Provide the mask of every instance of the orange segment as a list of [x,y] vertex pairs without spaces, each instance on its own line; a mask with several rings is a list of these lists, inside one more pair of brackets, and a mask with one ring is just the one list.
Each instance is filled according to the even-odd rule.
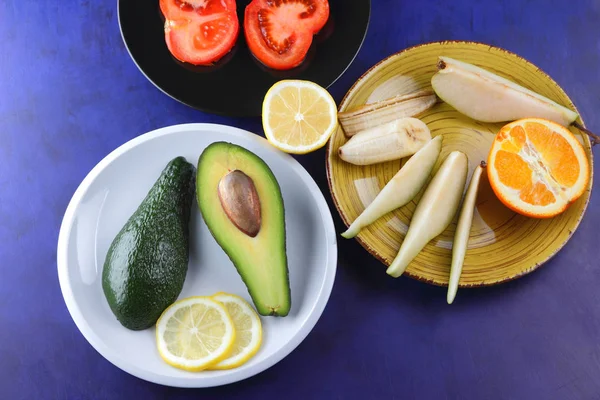
[[524,130],[521,126],[517,126],[513,128],[508,127],[504,127],[498,134],[498,139],[502,144],[502,149],[513,153],[517,153],[521,150],[524,145],[526,141],[526,135]]
[[514,189],[522,189],[531,184],[531,179],[532,171],[528,164],[517,154],[508,152],[504,150],[500,150],[496,156],[494,166],[497,169],[500,181],[507,186]]
[[561,184],[568,186],[572,186],[577,180],[580,171],[580,167],[573,149],[567,140],[562,136],[541,123],[533,122],[528,122],[526,126],[529,138],[534,147],[543,155],[545,164],[550,168],[550,172],[555,179]]
[[562,212],[583,193],[589,182],[589,162],[582,146],[568,129],[553,122],[541,119],[530,118],[516,121],[505,126],[497,134],[489,154],[488,163],[488,174],[490,183],[497,197],[508,207],[517,212],[530,217],[546,218],[554,216]]
[[538,206],[546,206],[556,202],[556,199],[553,193],[548,189],[546,185],[540,182],[533,184],[530,182],[521,192],[519,198],[523,201],[530,204]]

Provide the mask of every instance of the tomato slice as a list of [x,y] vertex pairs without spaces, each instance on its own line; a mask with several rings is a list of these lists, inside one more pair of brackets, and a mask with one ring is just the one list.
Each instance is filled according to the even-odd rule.
[[283,70],[294,68],[303,62],[312,43],[313,35],[319,32],[326,23],[329,17],[329,4],[327,0],[254,0],[245,8],[244,28],[246,40],[253,55],[266,66],[274,69]]
[[239,24],[237,16],[235,0],[160,0],[160,8],[165,18],[165,41],[170,52],[178,60],[196,65],[210,65],[217,61],[229,52],[235,44],[239,31]]

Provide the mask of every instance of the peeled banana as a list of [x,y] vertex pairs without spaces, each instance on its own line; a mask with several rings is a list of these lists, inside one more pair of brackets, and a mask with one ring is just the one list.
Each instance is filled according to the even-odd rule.
[[431,84],[437,96],[461,113],[475,120],[485,122],[502,122],[534,117],[547,119],[567,127],[579,117],[577,113],[541,95],[477,66],[447,57],[439,57],[438,72],[431,78]]
[[342,146],[338,150],[339,157],[346,162],[357,165],[367,165],[399,159],[412,155],[422,148],[425,144],[431,140],[431,132],[425,123],[418,119],[409,117],[400,119],[365,130],[353,136]]
[[381,101],[361,106],[348,112],[342,112],[338,113],[338,119],[346,136],[350,137],[364,130],[402,118],[415,116],[425,111],[434,105],[437,100],[435,93],[430,90],[421,90],[408,94],[394,97]]

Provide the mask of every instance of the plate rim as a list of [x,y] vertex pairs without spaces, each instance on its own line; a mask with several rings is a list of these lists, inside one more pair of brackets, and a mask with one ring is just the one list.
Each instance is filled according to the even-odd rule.
[[[128,54],[130,59],[134,64],[138,70],[145,78],[149,82],[160,91],[172,99],[191,108],[204,112],[222,116],[235,117],[255,117],[260,115],[260,111],[258,114],[248,113],[232,113],[219,110],[197,107],[179,99],[167,92],[162,88],[147,75],[141,67],[133,55],[123,33],[121,18],[121,2],[127,0],[117,0],[117,21],[119,29],[119,33],[123,44]],[[370,28],[372,12],[372,0],[362,0],[368,3],[367,23],[357,48],[347,64],[337,75],[332,81],[325,86],[325,90],[329,88],[339,80],[353,64],[361,50]],[[278,78],[277,81],[283,80],[285,78]]]
[[[185,123],[158,128],[140,135],[122,144],[108,154],[91,169],[80,183],[71,198],[64,214],[59,231],[57,247],[57,269],[61,293],[70,315],[77,328],[91,346],[103,357],[116,367],[140,379],[166,386],[188,388],[198,388],[220,386],[244,380],[265,371],[286,357],[300,345],[317,324],[328,303],[336,277],[338,254],[336,233],[332,214],[322,192],[312,177],[296,159],[272,147],[267,140],[249,131],[228,125],[209,123]],[[304,182],[317,203],[317,210],[321,217],[321,223],[325,230],[326,242],[323,247],[327,253],[327,260],[325,266],[325,277],[320,284],[317,300],[295,334],[282,348],[250,368],[221,371],[216,376],[180,377],[172,377],[142,370],[136,365],[125,359],[105,345],[101,339],[86,321],[74,297],[68,274],[69,241],[75,217],[82,199],[93,182],[108,165],[133,148],[153,139],[186,131],[205,131],[211,130],[247,139],[272,152],[295,171]]]
[[[441,40],[421,43],[411,46],[389,55],[379,61],[366,70],[352,85],[347,91],[339,104],[338,111],[343,111],[347,105],[350,95],[356,91],[369,77],[385,64],[407,52],[422,47],[452,45],[460,44],[497,50],[504,53],[509,57],[514,57],[532,66],[542,75],[568,99],[571,107],[579,114],[578,121],[585,128],[586,126],[582,116],[571,98],[561,86],[547,73],[535,64],[519,54],[498,46],[482,42],[469,40]],[[573,229],[572,229],[567,237],[547,258],[527,269],[517,274],[500,279],[471,284],[459,283],[458,288],[471,288],[493,286],[512,281],[529,274],[543,266],[562,250],[572,237],[579,227],[589,205],[593,188],[594,168],[594,159],[593,150],[589,136],[582,134],[583,139],[590,150],[590,178],[588,186],[585,191],[588,195],[587,199]],[[333,187],[331,171],[331,140],[328,140],[326,148],[326,174],[329,191],[338,214],[346,227],[350,226],[346,216],[342,211]],[[448,283],[435,281],[406,270],[403,275],[418,281],[426,283],[434,286],[447,287]],[[371,255],[386,266],[384,257],[380,254],[358,235],[354,239]]]

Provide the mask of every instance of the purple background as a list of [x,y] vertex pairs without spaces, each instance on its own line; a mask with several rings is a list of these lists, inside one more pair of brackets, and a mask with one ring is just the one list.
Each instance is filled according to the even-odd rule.
[[[164,95],[143,77],[128,56],[120,37],[114,0],[78,1],[0,1],[0,385],[0,399],[168,398],[407,399],[600,399],[600,276],[598,272],[600,205],[596,189],[584,220],[568,245],[550,262],[532,275],[495,288],[460,291],[453,307],[445,305],[446,289],[429,286],[406,278],[388,279],[382,266],[354,241],[339,240],[339,270],[330,302],[314,330],[296,350],[276,366],[248,380],[225,387],[202,390],[173,389],[148,383],[126,374],[102,358],[84,339],[70,318],[60,292],[56,270],[56,248],[59,225],[71,195],[89,170],[110,151],[137,135],[167,125],[191,122],[213,122],[233,125],[262,134],[259,118],[235,119],[205,114],[186,107]],[[600,132],[600,2],[596,0],[449,1],[445,0],[395,1],[373,0],[371,25],[363,47],[353,65],[330,90],[338,102],[355,80],[377,61],[399,50],[422,42],[452,39],[471,39],[501,46],[522,55],[550,74],[570,94],[590,128]],[[338,232],[343,226],[332,205],[325,179],[324,150],[298,158],[316,180],[332,208]]]

